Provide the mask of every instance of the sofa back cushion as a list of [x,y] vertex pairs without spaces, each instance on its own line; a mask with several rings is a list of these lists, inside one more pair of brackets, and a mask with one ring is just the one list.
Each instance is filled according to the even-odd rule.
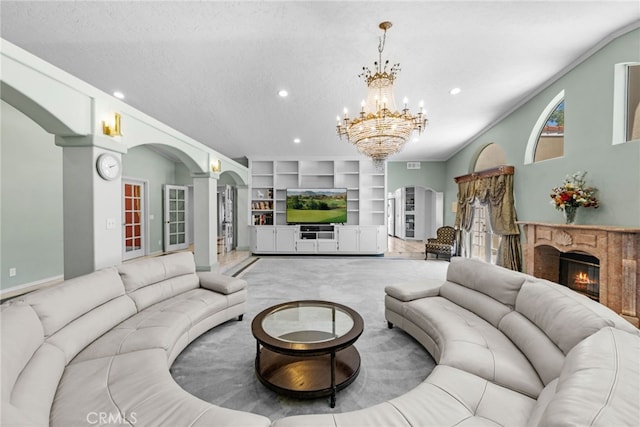
[[606,326],[614,326],[613,321],[602,317],[594,310],[593,306],[599,304],[584,296],[579,295],[564,286],[544,280],[530,277],[522,287],[518,295],[516,303],[516,310],[537,326],[550,338],[552,342],[560,348],[565,355],[579,342]]
[[540,400],[532,413],[529,426],[613,426],[630,425],[640,419],[640,388],[638,382],[640,375],[640,337],[636,334],[631,334],[612,327],[606,327],[577,344],[568,354],[560,376],[555,387],[553,398]]
[[507,306],[487,295],[456,283],[446,281],[440,288],[440,295],[452,302],[472,312],[490,323],[495,327],[497,327],[502,317],[511,312],[511,308]]
[[454,257],[451,260],[447,273],[447,280],[477,291],[489,296],[510,308],[514,307],[519,290],[528,276],[524,274],[493,265],[479,260],[459,257]]
[[9,402],[13,388],[19,376],[33,355],[42,344],[44,340],[43,329],[37,315],[29,305],[20,302],[13,304],[3,304],[0,313],[0,327],[2,343],[2,350],[0,354],[1,384],[2,402]]
[[181,252],[121,265],[118,269],[128,296],[134,301],[138,312],[152,305],[192,289],[199,287],[199,279],[195,271],[195,265],[193,254],[189,252]]
[[51,405],[65,366],[64,354],[60,350],[44,342],[44,334],[41,322],[33,308],[21,301],[2,305],[0,316],[2,343],[2,351],[0,356],[2,405],[0,425],[48,425]]
[[559,376],[565,359],[564,353],[549,338],[543,331],[517,311],[513,311],[502,318],[498,326],[501,331],[511,340],[526,357],[534,368],[545,386],[547,385]]
[[112,267],[82,276],[67,280],[60,284],[27,295],[22,299],[32,306],[40,319],[44,330],[45,337],[49,337],[69,323],[95,308],[115,298],[124,295],[124,287],[116,269]]

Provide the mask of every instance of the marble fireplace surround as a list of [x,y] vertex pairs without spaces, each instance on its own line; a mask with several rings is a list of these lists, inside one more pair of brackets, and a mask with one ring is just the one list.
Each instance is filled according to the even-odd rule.
[[518,224],[523,225],[526,241],[523,245],[525,261],[525,271],[533,276],[557,282],[559,278],[559,258],[561,253],[576,252],[590,255],[598,258],[600,265],[600,303],[608,307],[638,327],[640,315],[638,303],[640,299],[640,228],[634,228],[594,225],[567,225],[520,221]]

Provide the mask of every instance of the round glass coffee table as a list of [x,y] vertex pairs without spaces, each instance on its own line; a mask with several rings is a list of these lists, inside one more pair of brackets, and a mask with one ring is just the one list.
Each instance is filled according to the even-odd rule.
[[331,396],[330,405],[335,408],[336,392],[352,383],[358,375],[360,367],[360,355],[353,345],[362,333],[364,323],[361,316],[349,307],[331,302],[312,300],[305,300],[284,303],[268,308],[257,315],[252,322],[252,332],[257,341],[255,369],[258,378],[264,385],[278,393],[300,398],[314,398],[324,396]]

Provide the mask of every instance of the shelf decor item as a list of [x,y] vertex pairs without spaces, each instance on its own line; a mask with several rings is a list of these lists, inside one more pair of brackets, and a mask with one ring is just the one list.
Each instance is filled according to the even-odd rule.
[[363,72],[358,76],[363,78],[367,85],[367,99],[362,101],[360,113],[351,119],[348,115],[348,111],[345,107],[343,118],[337,117],[337,132],[340,137],[345,136],[347,140],[355,145],[358,151],[372,159],[378,170],[383,170],[385,160],[391,155],[400,151],[404,145],[410,138],[414,130],[420,133],[426,128],[427,121],[421,101],[417,115],[412,115],[407,107],[408,101],[405,97],[402,110],[397,110],[393,92],[393,83],[400,69],[398,64],[394,64],[388,69],[389,61],[382,62],[382,53],[384,49],[387,30],[393,26],[391,22],[386,21],[379,24],[379,28],[385,32],[380,39],[378,48],[379,60],[374,63],[374,73],[368,67],[363,67]]
[[553,189],[550,195],[551,199],[551,203],[556,209],[564,212],[565,220],[565,224],[574,224],[578,207],[588,207],[599,208],[599,203],[595,195],[597,188],[587,186],[585,177],[587,173],[578,171],[571,175],[567,175],[562,185]]

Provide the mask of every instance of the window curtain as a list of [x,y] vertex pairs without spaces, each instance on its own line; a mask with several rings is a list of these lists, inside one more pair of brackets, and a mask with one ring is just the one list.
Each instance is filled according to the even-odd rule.
[[520,232],[516,223],[517,217],[514,203],[513,188],[513,174],[515,169],[510,165],[455,178],[459,186],[457,210],[455,224],[459,228],[469,232],[471,228],[473,219],[473,204],[476,199],[481,203],[488,206],[491,227],[494,233],[502,236],[497,255],[497,265],[520,272],[522,268],[522,251],[520,241]]

